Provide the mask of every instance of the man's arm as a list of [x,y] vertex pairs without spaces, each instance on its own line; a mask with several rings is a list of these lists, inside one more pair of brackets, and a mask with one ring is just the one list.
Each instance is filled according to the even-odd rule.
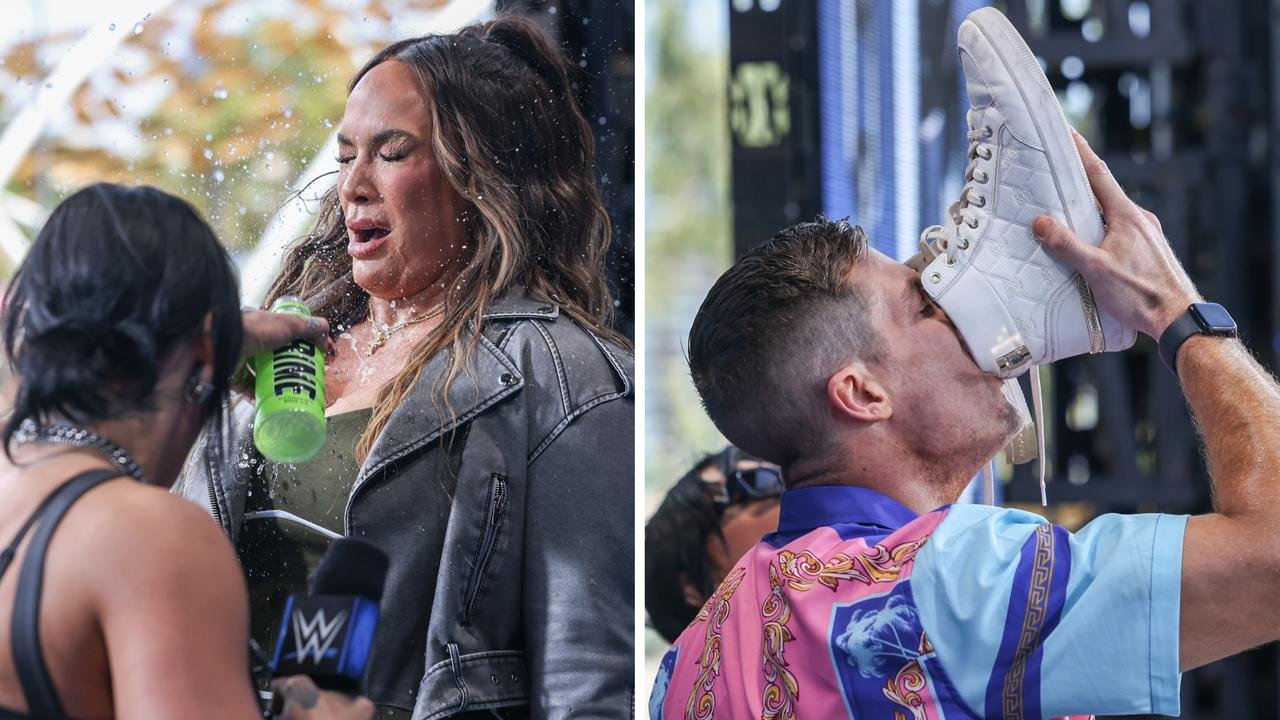
[[[1204,440],[1217,513],[1190,518],[1184,540],[1181,590],[1180,665],[1184,671],[1280,637],[1280,625],[1273,610],[1280,593],[1280,387],[1237,340],[1195,335],[1178,351],[1177,364],[1182,386]],[[1103,308],[1129,326],[1156,338],[1200,296],[1168,245],[1155,216],[1130,201],[1101,161],[1077,134],[1076,138],[1090,181],[1108,222],[1108,232],[1099,248],[1086,245],[1059,221],[1040,217],[1033,227],[1048,249],[1081,272]]]
[[1181,613],[1181,665],[1186,670],[1280,637],[1274,608],[1280,589],[1280,398],[1276,383],[1238,341],[1198,336],[1187,341],[1177,355],[1184,390],[1203,435],[1217,513],[1189,519],[1184,550]]

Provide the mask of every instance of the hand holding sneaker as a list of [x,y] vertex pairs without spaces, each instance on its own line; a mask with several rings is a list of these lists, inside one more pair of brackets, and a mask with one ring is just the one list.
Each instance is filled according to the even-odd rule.
[[1108,224],[1101,244],[1095,247],[1084,242],[1062,222],[1050,216],[1040,216],[1034,221],[1033,230],[1048,250],[1078,271],[1090,286],[1100,307],[1124,325],[1158,339],[1163,331],[1193,303],[1201,302],[1202,298],[1170,247],[1155,215],[1137,205],[1128,198],[1107,167],[1079,134],[1072,132],[1090,183]]
[[[1055,217],[1084,244],[1100,245],[1104,232],[1102,220],[1068,124],[1054,92],[1036,58],[1012,24],[998,10],[988,7],[973,11],[958,27],[957,46],[970,105],[966,118],[970,146],[962,190],[941,224],[926,228],[921,236],[921,253],[907,264],[921,272],[922,287],[946,313],[981,370],[1006,379],[1006,391],[1014,408],[1026,408],[1019,388],[1011,379],[1029,371],[1035,417],[1043,416],[1038,367],[1066,357],[1126,349],[1134,343],[1136,332],[1098,306],[1085,276],[1048,252],[1030,228],[1041,214]],[[1037,421],[1034,433],[1025,428],[1013,442],[1015,461],[1028,459],[1032,433],[1041,463],[1042,502],[1046,502],[1043,433]],[[994,496],[988,474],[988,499]]]

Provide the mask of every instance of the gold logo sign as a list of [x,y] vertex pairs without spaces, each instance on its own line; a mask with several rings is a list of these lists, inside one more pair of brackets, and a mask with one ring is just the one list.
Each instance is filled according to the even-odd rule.
[[789,79],[777,62],[765,62],[745,62],[736,66],[729,88],[730,111],[730,124],[737,142],[743,147],[762,148],[780,144],[790,131],[789,101]]

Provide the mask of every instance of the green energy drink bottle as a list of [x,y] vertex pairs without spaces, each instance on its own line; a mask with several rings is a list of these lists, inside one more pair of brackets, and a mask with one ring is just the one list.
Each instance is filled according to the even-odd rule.
[[[256,447],[269,460],[282,463],[299,463],[310,459],[318,453],[326,441],[327,425],[325,416],[324,361],[322,350],[309,341],[297,340],[288,345],[254,356],[252,360],[256,377],[255,388],[257,407],[253,434]],[[290,313],[306,317],[311,315],[309,308],[296,297],[287,296],[277,299],[271,307],[272,311]]]

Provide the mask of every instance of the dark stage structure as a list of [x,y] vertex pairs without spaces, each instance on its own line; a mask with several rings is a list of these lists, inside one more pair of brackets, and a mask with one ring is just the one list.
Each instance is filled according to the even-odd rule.
[[605,271],[615,299],[615,328],[634,340],[634,255],[635,179],[634,168],[635,114],[634,51],[635,3],[621,0],[499,0],[497,9],[527,16],[535,20],[558,41],[572,60],[578,63],[577,97],[594,131],[596,141],[598,178],[612,226],[612,240]]

